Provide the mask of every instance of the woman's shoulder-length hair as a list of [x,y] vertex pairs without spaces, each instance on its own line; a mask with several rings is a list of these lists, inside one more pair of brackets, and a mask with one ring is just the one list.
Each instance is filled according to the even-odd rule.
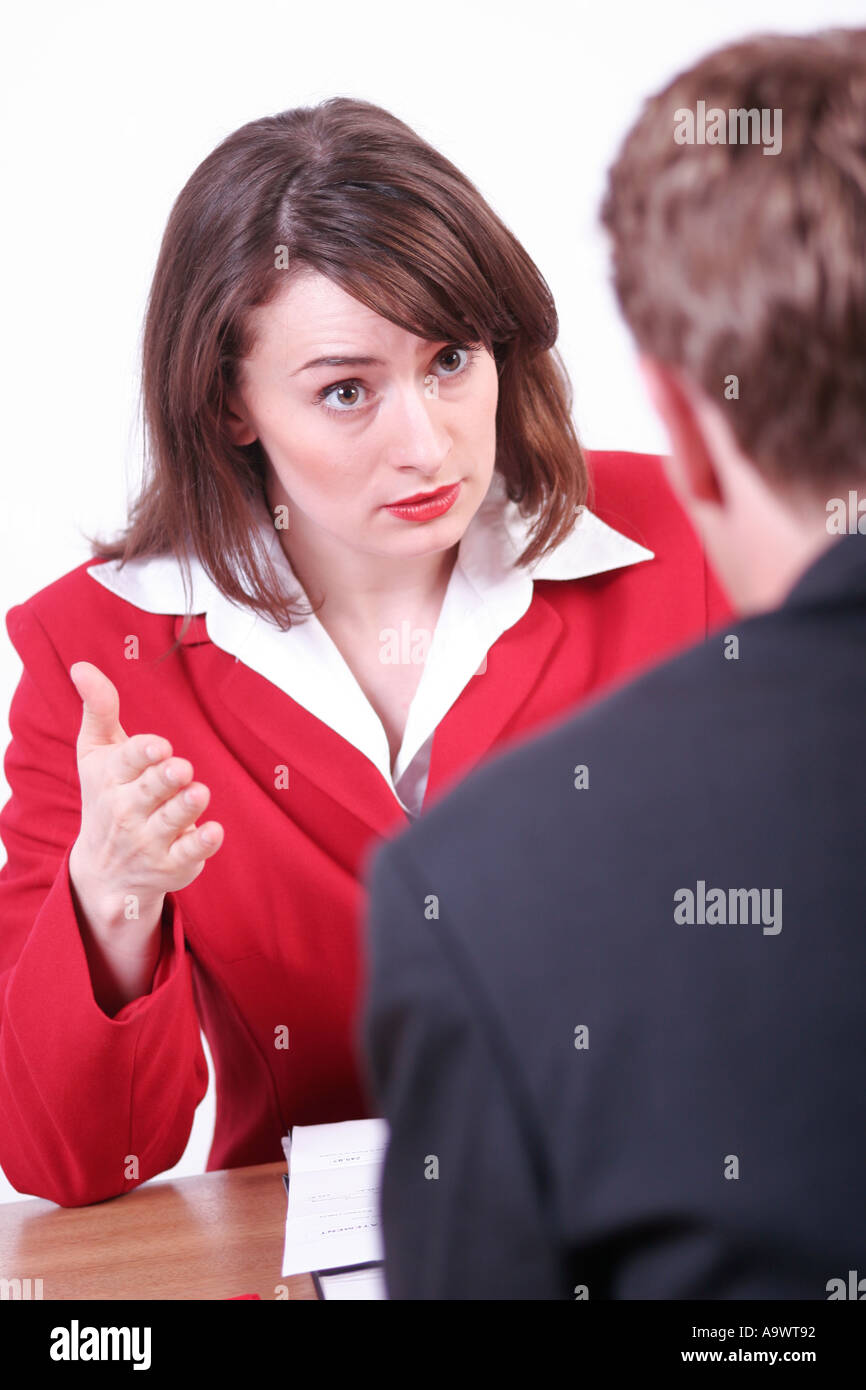
[[564,539],[588,493],[586,462],[571,419],[572,387],[555,345],[559,325],[551,291],[533,261],[465,175],[405,124],[373,103],[340,97],[250,122],[226,138],[197,168],[171,208],[146,308],[142,349],[141,407],[146,470],[125,529],[115,541],[89,540],[93,555],[122,562],[173,552],[181,565],[186,595],[192,595],[189,560],[192,554],[228,599],[270,617],[283,631],[311,611],[286,592],[261,543],[253,508],[264,496],[265,460],[260,443],[234,445],[225,426],[225,403],[239,379],[239,363],[251,351],[251,310],[271,302],[286,286],[292,270],[314,269],[395,325],[432,341],[482,343],[494,357],[499,377],[495,467],[504,477],[508,496],[533,523],[518,563],[526,566]]

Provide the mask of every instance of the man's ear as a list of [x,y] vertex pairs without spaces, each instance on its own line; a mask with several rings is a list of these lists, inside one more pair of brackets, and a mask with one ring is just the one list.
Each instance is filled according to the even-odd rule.
[[707,431],[697,405],[696,392],[677,369],[641,354],[637,361],[651,400],[666,427],[671,445],[671,457],[666,467],[671,482],[687,506],[689,501],[716,503],[722,500],[718,471],[708,439]]
[[249,423],[243,401],[237,392],[231,392],[228,397],[228,402],[225,408],[224,415],[225,425],[232,443],[239,446],[251,444],[258,438],[257,433],[253,426]]

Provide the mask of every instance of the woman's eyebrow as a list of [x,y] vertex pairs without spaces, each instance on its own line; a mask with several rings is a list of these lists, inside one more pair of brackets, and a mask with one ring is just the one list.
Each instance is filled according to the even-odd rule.
[[369,356],[322,356],[310,360],[290,374],[292,376],[316,366],[323,365],[334,367],[348,365],[353,366],[386,365],[382,359]]
[[[333,355],[329,356],[321,356],[311,359],[289,375],[293,376],[317,366],[325,365],[330,367],[349,366],[384,366],[388,365],[384,360],[376,357],[363,355],[354,355],[348,356]],[[419,347],[419,351],[427,351],[438,342],[447,340],[423,340]]]

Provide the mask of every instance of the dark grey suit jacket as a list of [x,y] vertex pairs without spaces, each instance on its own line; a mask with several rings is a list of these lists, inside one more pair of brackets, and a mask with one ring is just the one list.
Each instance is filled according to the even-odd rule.
[[775,612],[736,622],[551,732],[488,763],[377,853],[371,864],[368,997],[359,1030],[371,1092],[392,1130],[381,1193],[388,1286],[395,1298],[828,1298],[827,1284],[866,1264],[866,538],[847,535],[822,554]]

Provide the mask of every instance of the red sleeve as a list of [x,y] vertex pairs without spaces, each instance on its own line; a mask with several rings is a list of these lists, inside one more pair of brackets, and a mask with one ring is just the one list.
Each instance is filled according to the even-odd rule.
[[25,666],[10,708],[11,741],[3,765],[12,794],[0,813],[0,833],[8,858],[0,873],[0,1164],[16,1190],[74,1207],[117,1196],[178,1162],[188,1141],[196,1107],[207,1089],[207,1067],[202,1049],[179,902],[167,894],[162,921],[163,942],[150,993],[133,1000],[111,1018],[96,1003],[69,882],[67,857],[80,829],[80,794],[75,747],[80,720],[80,699],[51,641],[29,604],[10,609],[6,629]]

